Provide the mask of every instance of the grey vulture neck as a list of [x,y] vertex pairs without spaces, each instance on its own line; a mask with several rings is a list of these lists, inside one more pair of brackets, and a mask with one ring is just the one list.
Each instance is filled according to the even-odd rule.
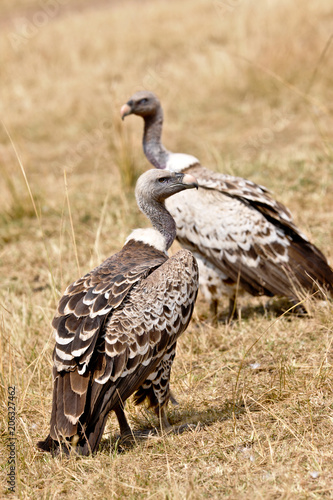
[[142,185],[142,188],[136,190],[136,197],[139,208],[147,217],[151,222],[152,226],[162,235],[165,241],[165,251],[167,251],[171,246],[176,237],[176,225],[174,219],[166,208],[164,202],[155,200],[150,197]]
[[144,152],[149,162],[159,169],[165,169],[170,153],[161,143],[161,139],[163,123],[163,111],[161,106],[159,103],[156,107],[156,112],[152,115],[144,117],[144,125],[143,146]]

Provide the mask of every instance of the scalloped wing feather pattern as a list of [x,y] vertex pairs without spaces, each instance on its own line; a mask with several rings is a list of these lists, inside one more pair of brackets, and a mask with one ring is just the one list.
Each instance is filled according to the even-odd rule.
[[296,226],[288,209],[280,203],[274,200],[267,189],[244,179],[212,172],[197,164],[185,171],[196,177],[199,184],[199,190],[180,193],[176,196],[167,200],[167,207],[175,220],[177,227],[177,238],[184,248],[190,249],[198,260],[200,269],[200,285],[204,294],[208,300],[219,300],[222,294],[232,297],[239,291],[246,291],[253,295],[279,295],[298,300],[298,287],[303,287],[309,290],[315,289],[315,281],[333,290],[333,273],[321,251],[309,242]]
[[169,259],[165,254],[148,245],[131,240],[124,246],[123,250],[108,259],[102,264],[68,287],[59,303],[57,313],[53,321],[56,339],[54,354],[54,387],[50,437],[56,441],[79,433],[81,450],[83,455],[96,450],[102,435],[107,415],[111,410],[123,404],[127,398],[145,384],[141,390],[141,398],[147,398],[151,406],[166,404],[169,398],[169,382],[171,366],[175,353],[177,337],[186,329],[191,317],[198,287],[198,271],[196,262],[191,253],[183,249]]

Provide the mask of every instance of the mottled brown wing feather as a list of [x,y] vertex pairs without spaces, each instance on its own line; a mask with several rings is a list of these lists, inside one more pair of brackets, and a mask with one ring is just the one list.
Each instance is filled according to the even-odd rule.
[[[59,433],[64,437],[70,437],[83,428],[89,442],[82,444],[82,453],[94,451],[97,447],[103,431],[107,414],[139,388],[145,381],[160,362],[170,345],[174,345],[178,337],[185,329],[191,317],[198,286],[198,274],[196,262],[190,252],[183,250],[170,259],[162,254],[159,267],[156,254],[155,261],[151,258],[149,264],[155,264],[152,270],[142,269],[141,277],[138,272],[131,271],[131,284],[121,302],[104,317],[103,326],[91,337],[88,349],[82,355],[79,344],[76,348],[77,358],[68,346],[74,344],[76,337],[81,331],[74,320],[75,331],[70,331],[67,338],[63,333],[67,327],[60,320],[57,326],[61,325],[61,343],[69,339],[68,344],[57,343],[57,347],[62,349],[60,361],[56,349],[55,359],[54,404],[51,421],[51,437],[56,440]],[[81,360],[94,344],[94,352]],[[95,269],[93,277],[88,282],[97,282]],[[103,312],[109,308],[102,303]],[[71,293],[75,294],[75,287],[71,286]],[[112,287],[108,287],[110,297],[112,292]],[[82,344],[86,350],[86,340]],[[65,304],[62,310],[67,311]],[[86,321],[84,315],[81,322]],[[63,359],[67,356],[72,359]],[[120,282],[118,276],[116,282]]]
[[171,395],[169,384],[172,364],[176,354],[176,343],[169,346],[156,368],[147,378],[134,395],[134,401],[136,405],[143,403],[147,398],[148,402],[148,407],[153,409],[158,414],[159,409],[167,404]]
[[[164,380],[156,383],[156,394],[160,404],[166,404],[168,396],[168,388],[162,388],[162,383],[166,385],[165,376],[169,381],[172,360],[168,371],[159,365],[166,364],[166,354],[175,351],[175,345],[178,337],[186,328],[191,317],[198,289],[198,271],[196,262],[190,252],[181,250],[132,289],[122,304],[109,319],[106,326],[105,343],[106,371],[93,382],[89,413],[83,416],[89,423],[85,433],[89,436],[89,444],[92,449],[96,448],[106,416],[119,402],[124,402],[132,394],[148,379],[153,381],[157,376]],[[112,368],[111,374],[107,369],[111,364]],[[157,375],[149,377],[155,371]],[[126,329],[126,340],[123,333]],[[120,362],[121,368],[117,368]]]
[[[113,382],[122,379],[117,386],[120,395],[128,397],[128,387],[133,392],[132,387],[138,384],[134,381],[137,377],[141,378],[141,372],[150,373],[150,365],[155,363],[163,357],[166,347],[174,344],[178,337],[186,328],[191,316],[197,292],[198,274],[197,267],[192,255],[187,250],[182,250],[172,257],[142,281],[128,295],[121,306],[115,311],[106,324],[105,333],[105,356],[106,360],[105,373],[101,374],[96,381],[101,384],[105,384],[109,379]],[[112,364],[112,372],[108,375],[107,368]]]
[[141,252],[133,254],[132,250],[134,242],[130,241],[122,250],[108,259],[92,271],[69,286],[60,300],[57,311],[52,323],[55,330],[56,342],[54,353],[54,363],[58,371],[74,369],[77,365],[83,374],[90,360],[103,324],[110,313],[120,305],[132,287],[155,268],[167,260],[167,256],[151,247],[145,245]]
[[105,372],[105,357],[97,355],[97,345],[101,351],[105,323],[108,317],[122,302],[132,287],[157,267],[167,260],[167,256],[148,245],[143,245],[133,253],[135,242],[130,241],[120,252],[114,255],[92,271],[69,286],[60,301],[53,323],[56,339],[56,343],[53,355],[54,365],[54,388],[53,407],[51,419],[51,437],[56,440],[59,432],[65,437],[71,436],[77,427],[77,422],[84,411],[88,386],[91,376],[91,372],[88,368],[93,354],[97,359],[96,369],[101,372]]

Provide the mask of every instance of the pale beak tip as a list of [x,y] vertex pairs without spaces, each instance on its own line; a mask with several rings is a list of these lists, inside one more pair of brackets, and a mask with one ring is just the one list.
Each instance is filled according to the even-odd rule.
[[131,108],[128,104],[124,104],[121,108],[120,113],[121,118],[123,121],[125,117],[131,113]]
[[198,184],[197,179],[193,176],[189,174],[185,174],[183,179],[183,183],[195,188],[198,189]]

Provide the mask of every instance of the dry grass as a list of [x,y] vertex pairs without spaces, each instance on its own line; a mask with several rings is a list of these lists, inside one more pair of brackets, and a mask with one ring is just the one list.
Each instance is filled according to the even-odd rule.
[[[120,248],[131,228],[145,223],[135,205],[132,187],[138,174],[148,167],[141,151],[142,122],[134,117],[121,124],[118,109],[136,89],[147,88],[157,92],[165,106],[166,121],[164,140],[170,149],[196,154],[210,168],[247,177],[268,187],[293,210],[297,223],[333,261],[332,104],[333,100],[332,13],[329,2],[304,0],[301,7],[290,1],[211,0],[102,2],[95,7],[85,0],[39,2],[34,0],[6,1],[0,3],[0,47],[1,66],[0,185],[1,198],[0,251],[1,284],[0,295],[1,457],[7,457],[7,386],[15,384],[17,393],[16,419],[17,497],[24,499],[139,498],[163,499],[242,498],[332,498],[333,471],[332,304],[311,303],[312,317],[278,316],[273,306],[264,310],[262,300],[243,298],[242,318],[230,327],[220,324],[216,329],[207,323],[206,305],[200,298],[190,327],[179,343],[172,384],[180,405],[169,410],[173,422],[201,422],[202,429],[177,436],[153,438],[124,453],[117,453],[114,435],[119,431],[112,416],[99,454],[89,458],[52,458],[36,451],[36,441],[47,434],[51,403],[51,356],[53,345],[49,326],[59,297],[67,284]],[[131,425],[136,429],[157,421],[128,404]],[[5,498],[7,465],[3,462],[1,476]],[[45,17],[45,7],[55,5],[56,13]]]

